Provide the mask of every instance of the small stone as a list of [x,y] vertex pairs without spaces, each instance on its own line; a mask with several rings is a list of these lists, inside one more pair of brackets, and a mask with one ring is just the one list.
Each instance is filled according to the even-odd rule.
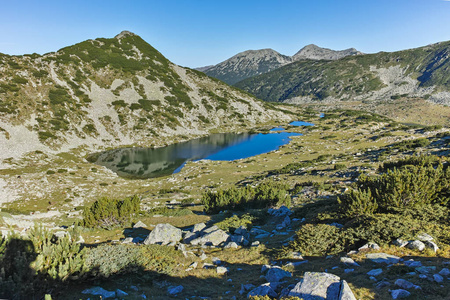
[[442,276],[449,276],[450,274],[450,270],[447,268],[443,268],[438,274]]
[[103,298],[111,298],[116,296],[116,293],[113,291],[108,291],[100,287],[94,287],[92,288],[83,290],[82,293],[84,294],[97,295],[102,297]]
[[197,268],[198,264],[197,262],[194,262],[189,265],[189,266],[186,270],[186,271],[190,271],[196,268]]
[[292,251],[289,255],[288,257],[292,259],[298,259],[303,260],[303,258],[300,252],[294,251]]
[[410,241],[407,246],[407,248],[414,250],[423,251],[425,248],[425,244],[422,242],[418,240],[413,240],[415,241]]
[[402,279],[398,279],[395,281],[395,285],[396,285],[401,288],[404,289],[409,289],[414,287],[415,285],[412,283],[406,280]]
[[302,261],[294,262],[290,262],[285,265],[288,266],[296,267],[303,264],[308,263],[308,260],[304,260]]
[[259,241],[255,241],[251,243],[251,247],[256,247],[260,245],[260,242]]
[[218,266],[216,270],[217,274],[222,275],[228,273],[229,269],[228,271],[228,268],[222,266]]
[[371,276],[368,278],[372,281],[377,281],[377,278],[373,276]]
[[138,221],[133,227],[134,229],[141,228],[145,228],[148,226],[141,221]]
[[192,230],[193,233],[202,231],[205,227],[206,229],[206,227],[205,223],[198,223],[196,224],[195,224]]
[[434,266],[420,266],[422,267],[417,267],[416,266],[415,271],[421,274],[425,274],[425,275],[433,273],[436,269],[436,267]]
[[417,239],[423,242],[428,241],[432,241],[435,239],[432,236],[426,233],[422,233],[417,236]]
[[215,268],[215,265],[214,265],[210,263],[203,263],[203,268],[206,269],[210,269]]
[[422,265],[423,264],[419,261],[415,261],[411,259],[409,260],[404,262],[405,265],[409,267],[415,268],[417,267],[421,267]]
[[379,269],[372,269],[371,271],[367,272],[367,275],[372,276],[378,276],[383,273],[383,271],[380,267]]
[[181,285],[174,287],[169,287],[168,290],[167,290],[170,295],[176,295],[183,291],[184,287]]
[[237,228],[234,232],[234,234],[239,235],[245,235],[247,232],[247,228],[245,226],[241,226]]
[[397,239],[393,241],[393,243],[395,246],[402,247],[406,247],[404,246],[408,245],[409,242],[401,239]]
[[236,249],[240,246],[236,243],[234,242],[229,242],[225,244],[224,247],[226,249],[231,248]]
[[207,255],[204,253],[203,253],[199,256],[200,260],[202,260],[203,262],[203,260],[207,259]]
[[116,289],[115,294],[116,292],[116,297],[123,297],[128,296],[128,293],[125,292],[119,289]]
[[380,281],[378,284],[377,282],[376,289],[381,289],[383,288],[391,285],[391,283],[385,280],[382,280],[384,281]]
[[292,277],[292,275],[291,273],[286,271],[279,267],[275,266],[275,267],[270,268],[267,272],[265,276],[268,282],[278,282],[282,279],[286,277]]
[[352,259],[348,257],[341,257],[340,260],[340,262],[346,264],[344,265],[357,267],[361,266]]
[[420,274],[419,277],[419,278],[423,279],[427,279],[428,276],[424,274]]
[[345,274],[346,273],[350,273],[354,272],[354,269],[344,269]]
[[426,247],[431,249],[432,251],[436,253],[439,248],[436,243],[435,243],[431,241],[426,241],[424,242]]
[[263,296],[276,297],[278,296],[276,292],[267,284],[264,284],[254,289],[247,294],[247,298],[249,298],[255,296]]
[[133,237],[129,237],[125,238],[122,242],[122,244],[128,244],[133,242]]
[[434,281],[438,283],[439,283],[443,282],[443,278],[442,276],[438,274],[434,274],[433,277]]
[[381,249],[378,244],[371,242],[369,243],[368,243],[359,248],[358,251],[360,251],[368,249],[378,250]]
[[396,290],[392,290],[391,293],[392,298],[395,299],[405,298],[409,296],[410,296],[410,292],[407,291],[402,289],[398,289]]
[[215,265],[221,265],[222,263],[222,262],[219,258],[215,257],[212,258],[212,263]]

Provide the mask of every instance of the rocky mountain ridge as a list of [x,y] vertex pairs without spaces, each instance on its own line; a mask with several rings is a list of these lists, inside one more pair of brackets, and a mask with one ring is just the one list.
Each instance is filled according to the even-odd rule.
[[347,56],[338,60],[330,60],[314,61],[308,60],[298,61],[267,73],[246,79],[235,85],[267,101],[295,103],[307,103],[321,101],[331,102],[344,100],[367,101],[376,101],[393,100],[405,97],[417,97],[427,99],[435,103],[450,105],[450,56],[450,42],[443,42],[423,47],[390,53],[384,52],[373,54]]
[[247,78],[267,73],[288,64],[301,60],[336,60],[351,55],[361,55],[362,53],[353,48],[339,51],[319,47],[312,44],[304,47],[292,56],[283,55],[272,49],[249,50],[239,53],[225,61],[213,66],[203,67],[197,68],[197,70],[204,72],[208,75],[221,80],[229,84],[234,84]]
[[279,120],[289,120],[289,116],[277,109],[251,96],[208,77],[200,72],[175,65],[137,35],[125,30],[114,38],[89,40],[43,55],[34,54],[20,56],[0,55],[0,131],[1,159],[18,156],[29,151],[63,151],[71,148],[84,147],[95,149],[125,145],[159,146],[168,143],[175,136],[183,140],[196,136],[205,135],[211,130],[237,130],[243,127]]

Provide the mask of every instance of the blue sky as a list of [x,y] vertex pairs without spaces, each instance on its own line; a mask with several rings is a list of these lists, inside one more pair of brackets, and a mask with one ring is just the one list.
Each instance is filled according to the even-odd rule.
[[0,0],[1,13],[0,24],[0,52],[8,54],[47,53],[84,40],[100,37],[112,37],[124,30],[129,30],[139,35],[173,62],[183,66],[195,67],[218,63],[242,51],[253,49],[271,48],[285,55],[292,55],[305,45],[313,43],[323,47],[339,50],[352,47],[364,52],[393,51],[417,47],[441,41],[450,40],[450,1],[442,0],[299,0],[239,0],[159,0],[134,1],[104,0],[90,0],[20,1]]

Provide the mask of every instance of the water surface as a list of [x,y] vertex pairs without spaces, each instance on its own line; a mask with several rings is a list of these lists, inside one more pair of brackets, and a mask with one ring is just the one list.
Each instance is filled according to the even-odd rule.
[[[187,161],[194,161],[202,159],[229,161],[246,158],[276,150],[290,141],[290,137],[302,135],[299,133],[285,132],[283,127],[278,127],[267,133],[260,133],[256,134],[244,133],[226,133],[212,134],[208,136],[159,148],[124,148],[102,152],[99,155],[96,163],[100,165],[105,166],[123,177],[144,179],[145,178],[157,177],[169,175],[179,171]],[[315,124],[297,121],[289,124],[295,126],[312,126]]]

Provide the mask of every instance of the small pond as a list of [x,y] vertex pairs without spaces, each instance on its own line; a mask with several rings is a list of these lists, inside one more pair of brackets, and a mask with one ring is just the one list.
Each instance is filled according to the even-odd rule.
[[[300,136],[300,133],[285,132],[283,127],[278,127],[276,131],[271,131],[265,134],[261,133],[256,134],[244,133],[226,133],[212,134],[208,136],[159,148],[124,148],[107,151],[100,153],[96,162],[98,164],[106,167],[117,173],[119,176],[131,178],[142,179],[169,175],[179,171],[187,161],[194,161],[203,159],[229,161],[246,158],[276,150],[290,141],[290,137],[295,136]],[[311,126],[314,124],[297,121],[288,124],[294,126]]]

